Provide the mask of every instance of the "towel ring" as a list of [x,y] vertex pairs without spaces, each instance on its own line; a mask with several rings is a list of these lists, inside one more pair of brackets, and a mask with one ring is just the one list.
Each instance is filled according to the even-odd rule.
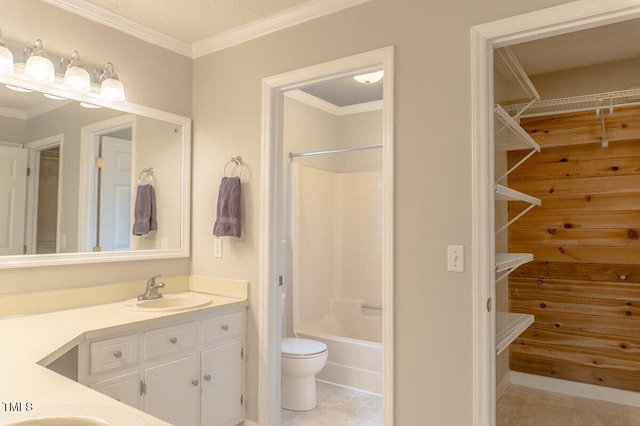
[[153,179],[154,171],[153,167],[149,167],[142,170],[138,177],[137,183],[140,185],[144,175],[147,175],[149,179],[149,184],[153,184]]
[[223,169],[223,176],[226,177],[235,177],[233,176],[228,176],[226,175],[226,171],[228,166],[233,163],[237,166],[238,170],[238,174],[236,177],[240,178],[241,177],[242,169],[242,158],[239,156],[235,156],[230,159],[225,165]]

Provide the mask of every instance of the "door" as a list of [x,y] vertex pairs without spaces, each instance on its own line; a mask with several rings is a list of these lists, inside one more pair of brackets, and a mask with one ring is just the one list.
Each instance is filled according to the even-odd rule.
[[146,394],[144,404],[144,411],[177,426],[197,426],[199,421],[200,393],[198,367],[196,354],[155,366],[145,370]]
[[27,159],[27,150],[23,148],[0,146],[0,255],[14,255],[23,254],[24,248],[24,233],[26,197]]
[[134,371],[129,373],[96,382],[89,385],[89,387],[135,408],[139,408],[139,389],[138,372]]
[[102,154],[103,162],[101,174],[100,207],[100,246],[102,251],[123,250],[128,250],[130,245],[131,226],[130,222],[131,188],[131,141],[108,136],[102,136]]
[[244,380],[243,373],[242,346],[240,340],[232,343],[202,352],[201,357],[202,387],[202,426],[215,426],[227,424],[235,424],[243,419],[243,386]]

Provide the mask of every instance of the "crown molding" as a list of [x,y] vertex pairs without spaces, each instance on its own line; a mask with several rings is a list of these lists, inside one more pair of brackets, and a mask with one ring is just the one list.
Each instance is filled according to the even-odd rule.
[[47,3],[93,21],[115,29],[139,39],[193,59],[287,28],[317,18],[365,3],[372,0],[311,0],[283,11],[229,30],[208,38],[190,44],[169,36],[161,32],[83,0],[41,0]]
[[104,25],[163,48],[191,58],[192,45],[179,40],[144,25],[83,0],[43,0],[43,1],[59,8]]
[[192,58],[197,58],[236,45],[240,44],[295,25],[365,3],[372,0],[310,0],[301,4],[284,10],[278,13],[256,20],[221,33],[209,38],[193,43],[192,48]]
[[346,115],[356,114],[373,111],[382,110],[383,108],[383,100],[374,101],[340,107],[339,106],[340,110],[339,115],[343,116]]
[[5,107],[0,107],[0,116],[3,117],[15,119],[25,120],[27,119],[26,114],[24,111],[17,109]]
[[25,118],[28,120],[57,109],[69,104],[73,102],[69,100],[60,100],[53,102],[47,102],[39,104],[25,111]]
[[301,90],[292,90],[285,93],[286,96],[305,104],[336,116],[342,116],[378,110],[382,110],[383,106],[383,101],[381,100],[357,104],[345,106],[341,107],[305,92]]

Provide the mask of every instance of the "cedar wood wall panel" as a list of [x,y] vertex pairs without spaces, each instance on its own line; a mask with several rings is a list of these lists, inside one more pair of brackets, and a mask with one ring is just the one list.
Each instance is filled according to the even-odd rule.
[[[535,261],[517,268],[509,277],[510,311],[535,315],[535,323],[510,346],[510,366],[512,370],[640,392],[640,107],[615,110],[613,115],[604,110],[609,148],[601,148],[601,120],[590,112],[522,119],[520,124],[541,146],[542,150],[514,171],[508,178],[508,187],[542,199],[542,207],[536,207],[509,227],[509,252],[533,252]],[[509,215],[513,217],[524,208],[524,203],[509,204]],[[508,161],[512,165],[524,156],[523,152],[509,152]]]

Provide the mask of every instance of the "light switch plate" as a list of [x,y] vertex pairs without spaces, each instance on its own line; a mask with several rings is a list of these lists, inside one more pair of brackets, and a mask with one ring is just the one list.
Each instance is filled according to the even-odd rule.
[[464,272],[464,246],[460,245],[449,245],[447,249],[448,257],[448,263],[447,267],[448,271],[455,272]]
[[217,237],[215,237],[214,240],[214,258],[222,258],[222,239]]

